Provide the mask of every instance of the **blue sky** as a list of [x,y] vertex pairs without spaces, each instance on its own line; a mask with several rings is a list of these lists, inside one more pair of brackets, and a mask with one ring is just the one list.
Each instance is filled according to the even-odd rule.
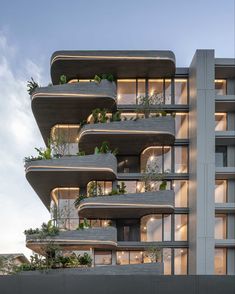
[[30,109],[30,100],[26,90],[26,81],[32,76],[42,84],[48,85],[50,77],[49,63],[51,54],[56,50],[69,49],[165,49],[175,51],[177,66],[188,66],[196,49],[215,49],[215,57],[235,57],[235,47],[234,43],[235,29],[235,15],[234,0],[219,2],[212,0],[171,0],[165,1],[151,0],[139,1],[127,0],[111,1],[103,0],[95,1],[73,0],[63,1],[59,0],[23,1],[0,0],[0,97],[1,101],[0,114],[0,138],[1,142],[0,155],[0,253],[7,252],[22,252],[30,254],[25,248],[23,230],[30,227],[38,226],[49,218],[48,213],[25,179],[22,158],[33,153],[34,147],[44,146]]

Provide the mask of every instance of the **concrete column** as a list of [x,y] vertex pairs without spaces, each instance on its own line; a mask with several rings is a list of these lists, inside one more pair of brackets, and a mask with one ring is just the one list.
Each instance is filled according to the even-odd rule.
[[214,198],[215,170],[215,131],[214,126],[215,98],[214,81],[215,75],[214,70],[215,66],[214,61],[214,50],[197,50],[194,56],[189,69],[189,137],[190,141],[189,152],[189,228],[189,274],[198,274],[207,275],[214,273],[214,215],[215,211]]

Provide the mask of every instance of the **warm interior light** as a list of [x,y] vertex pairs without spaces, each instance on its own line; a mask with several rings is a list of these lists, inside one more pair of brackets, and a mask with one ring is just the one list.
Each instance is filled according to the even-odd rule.
[[152,216],[150,219],[151,222],[155,220],[154,219]]

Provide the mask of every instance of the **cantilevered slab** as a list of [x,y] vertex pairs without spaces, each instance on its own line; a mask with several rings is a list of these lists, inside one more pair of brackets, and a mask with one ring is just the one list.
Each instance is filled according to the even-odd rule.
[[172,213],[174,210],[174,192],[171,190],[165,190],[163,191],[127,194],[125,195],[105,196],[93,197],[82,200],[78,208],[79,217],[88,218],[105,218],[109,219],[132,218],[139,218],[145,215],[159,213]]
[[89,154],[93,153],[96,146],[100,146],[104,141],[108,141],[111,148],[112,149],[118,148],[118,154],[139,154],[146,148],[150,146],[165,145],[173,145],[175,138],[175,119],[171,116],[167,116],[165,117],[161,117],[142,119],[116,122],[93,124],[88,124],[81,128],[78,138],[79,148]]
[[51,196],[49,195],[54,188],[65,187],[85,187],[89,181],[96,179],[97,180],[113,180],[116,178],[117,162],[115,157],[111,154],[98,154],[100,155],[76,156],[70,156],[57,159],[32,161],[26,165],[26,177],[32,187],[39,196],[47,208],[49,209]]
[[104,108],[110,111],[116,110],[116,84],[103,79],[99,84],[92,82],[81,82],[77,83],[60,85],[37,88],[32,97],[32,110],[35,118],[46,145],[50,136],[51,128],[57,124],[78,124],[84,120],[86,120],[94,108]]
[[173,52],[169,51],[56,51],[51,58],[51,76],[53,84],[58,84],[61,75],[66,75],[68,80],[76,78],[90,79],[97,75],[108,73],[112,74],[117,78],[143,78],[148,77],[152,78],[163,77],[172,77],[175,73],[175,56]]
[[98,228],[90,228],[81,230],[77,230],[60,232],[58,235],[44,238],[43,239],[36,235],[28,235],[26,238],[26,245],[29,249],[33,250],[38,253],[43,253],[43,248],[48,243],[53,241],[53,244],[61,246],[63,250],[88,250],[92,247],[93,248],[106,248],[104,249],[112,248],[117,246],[117,233],[116,228],[112,227],[102,227]]

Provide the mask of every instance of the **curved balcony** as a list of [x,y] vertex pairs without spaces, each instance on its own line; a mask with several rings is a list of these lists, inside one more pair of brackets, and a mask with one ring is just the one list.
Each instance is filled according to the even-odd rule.
[[142,78],[147,77],[151,78],[164,77],[172,77],[175,73],[175,57],[173,51],[107,51],[101,50],[103,51],[56,51],[51,58],[51,76],[53,84],[58,84],[61,75],[66,75],[67,79],[79,78],[84,79],[88,79],[92,78],[96,75],[107,73],[113,74],[117,78]]
[[111,111],[116,109],[116,84],[103,79],[99,84],[92,82],[81,82],[73,84],[67,84],[37,88],[32,96],[32,110],[43,138],[46,144],[50,135],[51,128],[57,124],[78,124],[82,121],[87,119],[87,118],[95,108],[104,108]]
[[103,141],[108,141],[111,149],[118,148],[118,154],[139,154],[146,148],[150,146],[165,145],[165,146],[172,145],[175,139],[175,122],[174,118],[170,116],[162,117],[143,119],[116,122],[93,124],[88,124],[81,128],[78,137],[79,148],[89,154],[93,153],[96,146],[100,146]]
[[57,159],[32,161],[26,165],[26,178],[32,187],[39,196],[47,208],[49,208],[50,202],[50,193],[54,188],[63,187],[85,187],[89,181],[96,179],[97,180],[104,180],[111,181],[116,178],[117,164],[116,158],[111,154],[97,154],[99,155],[77,156],[65,157]]
[[137,193],[122,195],[93,197],[82,200],[78,208],[79,217],[88,218],[103,218],[107,219],[124,218],[140,218],[145,215],[159,213],[172,213],[174,210],[174,192],[171,190],[166,190],[162,191],[141,193]]
[[117,246],[117,233],[116,228],[112,227],[102,227],[98,228],[92,228],[61,232],[55,236],[49,236],[43,239],[36,235],[28,235],[26,238],[26,246],[30,249],[41,254],[42,250],[42,246],[47,244],[52,241],[54,245],[59,245],[65,250],[73,250],[75,247],[75,250],[88,250],[92,247],[93,248],[106,248],[104,249],[112,248]]

